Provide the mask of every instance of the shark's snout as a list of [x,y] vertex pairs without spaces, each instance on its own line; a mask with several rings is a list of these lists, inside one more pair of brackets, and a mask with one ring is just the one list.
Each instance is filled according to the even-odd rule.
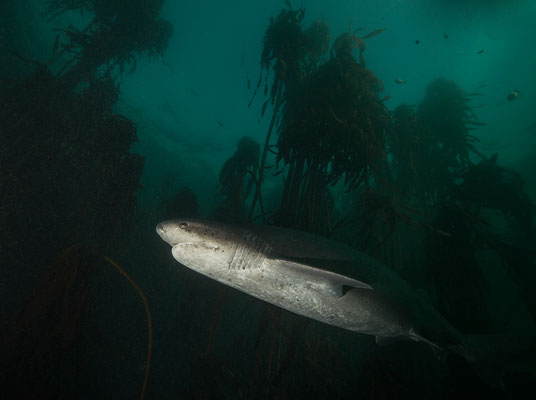
[[195,236],[191,231],[189,223],[185,221],[181,220],[170,220],[159,223],[156,227],[156,231],[159,236],[166,242],[172,246],[174,246],[180,243],[187,242],[192,240],[192,235]]
[[166,233],[166,230],[163,223],[159,223],[156,227],[156,230],[157,234],[163,238]]
[[174,241],[176,241],[176,237],[175,239],[173,233],[174,232],[174,228],[169,222],[165,221],[160,223],[156,226],[156,231],[159,236],[166,242],[171,245],[174,245]]

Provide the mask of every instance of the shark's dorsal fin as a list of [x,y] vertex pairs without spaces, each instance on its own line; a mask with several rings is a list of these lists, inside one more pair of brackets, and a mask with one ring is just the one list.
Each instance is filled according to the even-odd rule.
[[374,289],[366,283],[356,279],[324,269],[309,265],[305,260],[301,262],[284,258],[272,257],[272,262],[278,263],[281,267],[289,268],[301,271],[307,271],[308,275],[315,278],[305,283],[310,286],[309,287],[319,291],[325,295],[331,297],[341,297],[348,292],[348,290],[353,288],[360,289]]

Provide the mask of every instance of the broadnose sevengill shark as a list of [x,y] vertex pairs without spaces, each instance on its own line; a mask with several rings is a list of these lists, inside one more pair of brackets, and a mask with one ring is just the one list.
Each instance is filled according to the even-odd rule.
[[[172,255],[181,264],[206,276],[258,298],[290,311],[318,321],[353,331],[375,336],[378,344],[388,343],[399,339],[410,339],[427,343],[437,355],[444,354],[445,349],[451,350],[467,359],[484,380],[495,386],[500,385],[499,369],[494,365],[479,363],[473,350],[469,349],[468,340],[431,306],[424,296],[419,293],[389,268],[372,258],[339,242],[299,231],[257,224],[235,225],[211,221],[183,219],[166,221],[157,225],[156,230],[163,240],[172,246]],[[534,343],[533,337],[527,337],[528,343]],[[524,347],[514,350],[520,353],[524,352]]]
[[298,231],[261,225],[232,225],[210,221],[190,220],[165,221],[157,226],[157,232],[172,248],[173,257],[182,264],[208,277],[275,305],[304,316],[339,327],[376,336],[378,343],[399,338],[408,338],[425,342],[437,348],[436,343],[462,344],[462,336],[406,283],[387,267],[373,259],[339,242]]

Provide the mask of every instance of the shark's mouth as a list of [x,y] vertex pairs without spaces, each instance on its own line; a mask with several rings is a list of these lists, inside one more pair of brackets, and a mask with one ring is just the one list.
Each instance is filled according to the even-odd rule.
[[216,251],[221,249],[221,247],[217,244],[206,241],[187,241],[185,242],[181,242],[176,244],[172,246],[174,250],[175,249],[179,250],[182,248],[190,248],[203,249]]

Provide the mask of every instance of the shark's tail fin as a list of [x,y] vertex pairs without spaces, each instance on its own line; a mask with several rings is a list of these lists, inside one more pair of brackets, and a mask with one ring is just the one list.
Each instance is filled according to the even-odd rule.
[[450,349],[456,353],[463,357],[469,362],[481,379],[491,386],[505,390],[503,379],[504,375],[509,372],[521,371],[536,376],[536,335],[523,335],[498,334],[494,335],[467,335],[463,345],[455,346]]

